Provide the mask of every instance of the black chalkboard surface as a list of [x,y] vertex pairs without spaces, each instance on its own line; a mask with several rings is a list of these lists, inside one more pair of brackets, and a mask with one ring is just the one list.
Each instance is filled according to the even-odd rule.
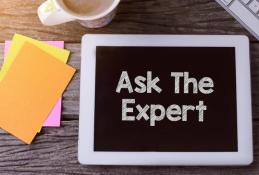
[[128,47],[106,46],[98,46],[96,49],[96,78],[95,101],[94,136],[94,151],[131,152],[234,152],[238,152],[237,139],[237,120],[236,97],[235,47]]

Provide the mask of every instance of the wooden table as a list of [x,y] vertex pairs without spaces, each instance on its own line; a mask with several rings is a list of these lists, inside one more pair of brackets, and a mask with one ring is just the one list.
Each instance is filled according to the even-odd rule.
[[[190,174],[202,175],[227,174],[243,174],[252,175],[259,174],[259,147],[258,143],[259,139],[259,42],[253,37],[237,22],[213,0],[122,0],[116,17],[110,26],[100,29],[85,29],[77,23],[73,22],[53,27],[46,27],[41,25],[36,14],[37,7],[44,1],[36,0],[0,0],[0,43],[12,38],[12,35],[16,32],[42,40],[64,40],[66,43],[66,48],[72,51],[69,63],[78,70],[71,83],[64,94],[62,113],[62,124],[61,128],[45,128],[36,138],[32,145],[26,145],[16,139],[2,130],[0,130],[0,174],[101,174],[105,175],[114,174],[136,174],[140,175],[149,174],[181,174],[185,175]],[[244,34],[248,35],[251,41],[252,94],[253,100],[254,157],[255,161],[252,165],[245,167],[166,167],[114,166],[83,166],[78,163],[77,158],[78,123],[80,70],[80,42],[82,35],[87,33],[159,34]],[[0,59],[2,63],[2,56],[3,44],[0,44]]]

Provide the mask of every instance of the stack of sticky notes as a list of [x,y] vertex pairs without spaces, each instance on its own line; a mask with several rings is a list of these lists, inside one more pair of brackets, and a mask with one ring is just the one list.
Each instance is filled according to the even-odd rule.
[[76,70],[67,64],[66,63],[70,52],[64,49],[64,42],[57,41],[43,42],[32,39],[16,33],[11,41],[5,41],[5,57],[3,65],[0,72],[0,127],[18,138],[28,144],[32,142],[38,131],[40,131],[43,126],[60,126],[61,104],[61,100],[62,94]]

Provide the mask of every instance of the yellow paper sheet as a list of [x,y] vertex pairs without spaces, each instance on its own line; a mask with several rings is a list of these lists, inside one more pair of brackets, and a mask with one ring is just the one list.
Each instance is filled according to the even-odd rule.
[[75,69],[58,60],[54,57],[43,51],[39,48],[26,42],[21,48],[11,65],[9,70],[0,83],[0,127],[6,131],[12,134],[26,143],[30,144],[40,128],[41,128],[49,113],[62,94],[75,72]]
[[11,45],[7,54],[0,72],[0,83],[8,71],[11,65],[21,49],[25,42],[27,42],[34,45],[51,55],[63,62],[67,62],[69,55],[70,52],[67,50],[55,47],[47,44],[41,41],[36,40],[19,34],[15,34],[13,37]]

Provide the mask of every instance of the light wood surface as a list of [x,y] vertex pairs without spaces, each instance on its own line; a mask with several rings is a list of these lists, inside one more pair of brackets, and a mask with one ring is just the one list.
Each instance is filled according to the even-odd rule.
[[[37,17],[36,12],[37,8],[42,1],[32,0],[0,0],[0,43],[11,38],[14,33],[19,33],[43,40],[65,40],[67,49],[71,50],[72,54],[68,63],[77,68],[77,72],[71,83],[64,94],[62,112],[62,124],[61,128],[44,128],[36,138],[32,145],[25,145],[12,136],[0,129],[0,174],[83,174],[108,175],[112,174],[119,175],[143,175],[147,174],[162,175],[168,174],[193,175],[214,175],[218,174],[227,175],[259,175],[259,110],[259,42],[247,32],[226,12],[213,0],[122,0],[116,17],[110,26],[100,29],[85,29],[75,22],[65,24],[53,27],[46,27],[41,25]],[[252,165],[245,167],[171,167],[110,166],[83,166],[78,163],[77,156],[78,120],[79,100],[80,70],[80,44],[81,36],[87,33],[129,33],[133,34],[137,33],[154,34],[244,34],[248,35],[251,41],[251,54],[252,84],[254,140],[254,155],[255,161]],[[4,44],[0,44],[0,64],[3,60],[2,53]]]

